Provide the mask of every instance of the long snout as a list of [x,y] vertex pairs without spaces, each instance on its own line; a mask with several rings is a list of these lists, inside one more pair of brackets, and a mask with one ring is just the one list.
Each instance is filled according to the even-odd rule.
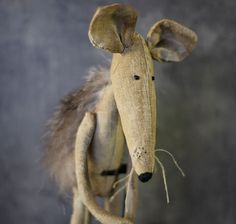
[[140,181],[145,182],[151,179],[154,166],[154,152],[156,141],[156,96],[152,58],[143,38],[138,34],[136,33],[134,37],[134,44],[130,47],[122,54],[114,54],[113,57],[111,71],[111,78],[112,86],[117,107],[121,120],[121,122],[132,163],[133,168],[139,177]]

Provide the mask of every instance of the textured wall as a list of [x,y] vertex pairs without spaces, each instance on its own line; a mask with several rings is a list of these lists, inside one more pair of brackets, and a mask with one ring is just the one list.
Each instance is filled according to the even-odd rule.
[[[136,1],[128,1],[140,12],[137,28],[144,36],[155,21],[164,17],[171,18],[183,23],[195,30],[199,36],[199,43],[193,54],[183,62],[178,64],[155,64],[157,76],[156,82],[158,89],[158,147],[167,149],[174,154],[187,174],[185,180],[181,177],[166,155],[158,155],[166,165],[171,203],[166,205],[160,169],[149,183],[139,185],[141,196],[137,223],[156,224],[197,224],[201,223],[228,224],[236,223],[235,205],[236,195],[236,180],[235,176],[236,164],[235,140],[236,126],[235,114],[236,110],[235,92],[236,88],[235,68],[236,60],[236,34],[235,30],[236,20],[236,0],[203,0],[160,0]],[[105,57],[110,57],[110,55],[92,47],[87,36],[88,25],[96,6],[111,3],[107,1],[54,0],[0,0],[0,167],[0,223],[9,224],[23,223],[28,224],[61,224],[68,223],[70,212],[70,199],[59,196],[54,185],[47,178],[39,163],[42,150],[40,139],[43,132],[45,123],[52,113],[53,109],[61,97],[81,84],[82,78],[90,66],[107,63]]]

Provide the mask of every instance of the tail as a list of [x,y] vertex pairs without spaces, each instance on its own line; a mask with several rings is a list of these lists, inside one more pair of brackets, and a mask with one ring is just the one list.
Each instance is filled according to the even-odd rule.
[[89,185],[89,180],[87,172],[87,152],[93,136],[95,128],[95,116],[91,113],[86,113],[84,118],[82,122],[79,127],[76,138],[75,151],[76,176],[77,182],[78,192],[84,205],[85,205],[95,218],[97,218],[101,223],[106,224],[133,224],[129,219],[116,216],[111,214],[102,208],[98,205],[92,192]]

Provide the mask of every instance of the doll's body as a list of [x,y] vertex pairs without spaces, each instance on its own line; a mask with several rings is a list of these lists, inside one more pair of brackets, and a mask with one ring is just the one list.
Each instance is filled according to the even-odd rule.
[[[137,194],[138,179],[142,182],[146,182],[152,177],[155,161],[156,135],[156,95],[153,59],[163,62],[179,62],[192,52],[197,40],[197,36],[193,31],[171,20],[161,20],[151,27],[146,40],[134,30],[137,18],[137,13],[133,8],[125,4],[114,4],[98,8],[91,22],[89,30],[89,37],[92,44],[96,47],[108,50],[113,53],[111,68],[109,72],[102,69],[95,70],[82,87],[65,98],[50,123],[48,138],[48,145],[45,155],[46,164],[51,174],[63,191],[70,191],[74,193],[73,213],[70,224],[89,224],[89,212],[103,224],[130,224],[134,222],[137,204]],[[121,202],[117,200],[108,200],[116,190],[113,185],[119,178],[119,174],[122,163],[124,152],[126,145],[128,149],[132,166],[126,185],[126,193],[124,217],[120,217]],[[101,196],[105,198],[105,210],[96,203],[96,196]]]
[[96,123],[96,128],[91,145],[89,149],[88,164],[88,168],[91,186],[92,190],[97,196],[110,197],[113,190],[113,186],[114,182],[117,178],[117,175],[102,175],[103,172],[106,171],[118,170],[121,165],[123,159],[124,149],[125,140],[121,125],[119,114],[116,106],[112,89],[111,85],[108,85],[101,91],[100,96],[94,111]]

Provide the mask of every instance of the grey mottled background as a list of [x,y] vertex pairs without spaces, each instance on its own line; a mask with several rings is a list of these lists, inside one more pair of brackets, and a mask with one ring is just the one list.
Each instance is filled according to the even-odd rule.
[[[236,224],[236,121],[235,117],[236,111],[236,76],[235,72],[236,56],[236,4],[235,0],[175,0],[158,0],[129,1],[139,12],[137,30],[145,35],[152,24],[157,20],[165,17],[174,19],[194,29],[199,34],[199,43],[193,54],[183,62],[178,64],[155,64],[157,76],[158,98],[158,146],[167,149],[174,154],[188,176],[183,180],[166,155],[159,155],[166,165],[171,203],[167,206],[160,169],[148,184],[140,184],[141,194],[137,223],[154,224]],[[88,25],[97,6],[111,3],[110,1],[52,0],[0,0],[0,145],[0,224],[68,224],[71,210],[70,205],[70,198],[58,195],[55,185],[48,180],[47,176],[40,166],[39,161],[42,151],[40,139],[46,122],[60,98],[81,84],[82,79],[89,67],[100,64],[106,64],[104,56],[109,58],[110,55],[92,47],[87,36]]]

